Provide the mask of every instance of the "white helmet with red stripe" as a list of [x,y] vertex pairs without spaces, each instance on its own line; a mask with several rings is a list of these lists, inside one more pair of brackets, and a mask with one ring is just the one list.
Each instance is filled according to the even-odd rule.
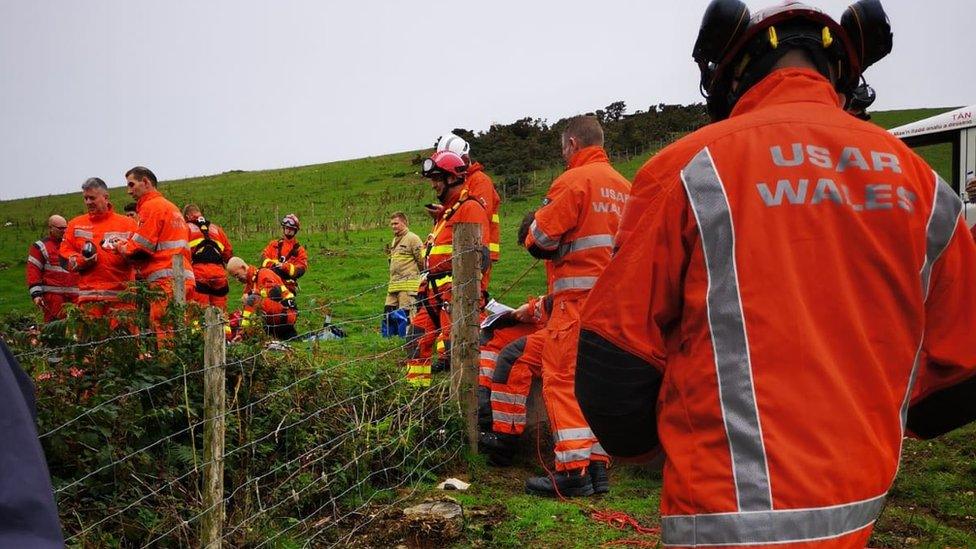
[[470,150],[470,146],[467,141],[453,133],[448,133],[439,137],[435,143],[436,150],[437,152],[450,151],[455,153],[465,159],[469,156]]

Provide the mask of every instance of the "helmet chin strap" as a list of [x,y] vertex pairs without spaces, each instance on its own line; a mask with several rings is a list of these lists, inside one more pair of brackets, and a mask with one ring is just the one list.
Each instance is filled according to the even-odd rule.
[[449,193],[452,188],[462,184],[465,181],[461,178],[457,178],[454,182],[445,182],[444,190],[438,194],[438,199],[441,203],[445,202]]

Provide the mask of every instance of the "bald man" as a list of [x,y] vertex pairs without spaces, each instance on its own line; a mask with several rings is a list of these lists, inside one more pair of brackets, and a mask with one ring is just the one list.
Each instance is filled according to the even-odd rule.
[[67,225],[65,218],[59,215],[53,215],[48,218],[46,236],[30,245],[26,262],[26,276],[29,294],[33,302],[44,314],[44,322],[64,318],[63,304],[68,303],[75,303],[78,295],[78,277],[76,273],[68,272],[64,267],[62,257],[59,250]]

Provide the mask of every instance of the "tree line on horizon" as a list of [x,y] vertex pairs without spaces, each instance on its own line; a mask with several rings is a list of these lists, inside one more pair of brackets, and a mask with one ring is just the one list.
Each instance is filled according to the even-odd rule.
[[[484,131],[476,132],[458,127],[452,132],[470,142],[473,159],[484,164],[492,173],[506,175],[521,174],[562,164],[560,137],[570,118],[563,118],[551,124],[545,119],[525,117],[508,124],[494,124]],[[634,153],[642,151],[658,143],[672,139],[676,133],[690,132],[706,124],[709,120],[704,105],[700,103],[686,105],[661,103],[628,114],[625,102],[617,101],[588,114],[595,115],[603,126],[605,134],[605,149],[611,153]],[[424,155],[418,154],[414,159],[414,165],[422,162]]]

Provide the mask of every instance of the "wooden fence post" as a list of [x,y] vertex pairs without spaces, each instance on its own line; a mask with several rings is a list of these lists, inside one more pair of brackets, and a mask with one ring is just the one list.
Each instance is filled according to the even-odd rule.
[[185,275],[183,259],[182,253],[178,253],[172,258],[173,282],[173,297],[175,304],[184,305],[186,301],[185,284]]
[[452,397],[458,399],[464,413],[469,446],[473,452],[478,452],[477,391],[479,344],[479,319],[481,252],[482,243],[481,226],[476,223],[457,223],[453,225],[452,289],[451,312],[452,321],[451,332],[451,381]]
[[201,546],[207,549],[219,549],[222,545],[222,530],[224,519],[224,505],[223,496],[226,387],[225,374],[226,354],[223,321],[219,309],[210,306],[205,312],[204,389],[204,475],[203,504],[204,512],[201,523]]

